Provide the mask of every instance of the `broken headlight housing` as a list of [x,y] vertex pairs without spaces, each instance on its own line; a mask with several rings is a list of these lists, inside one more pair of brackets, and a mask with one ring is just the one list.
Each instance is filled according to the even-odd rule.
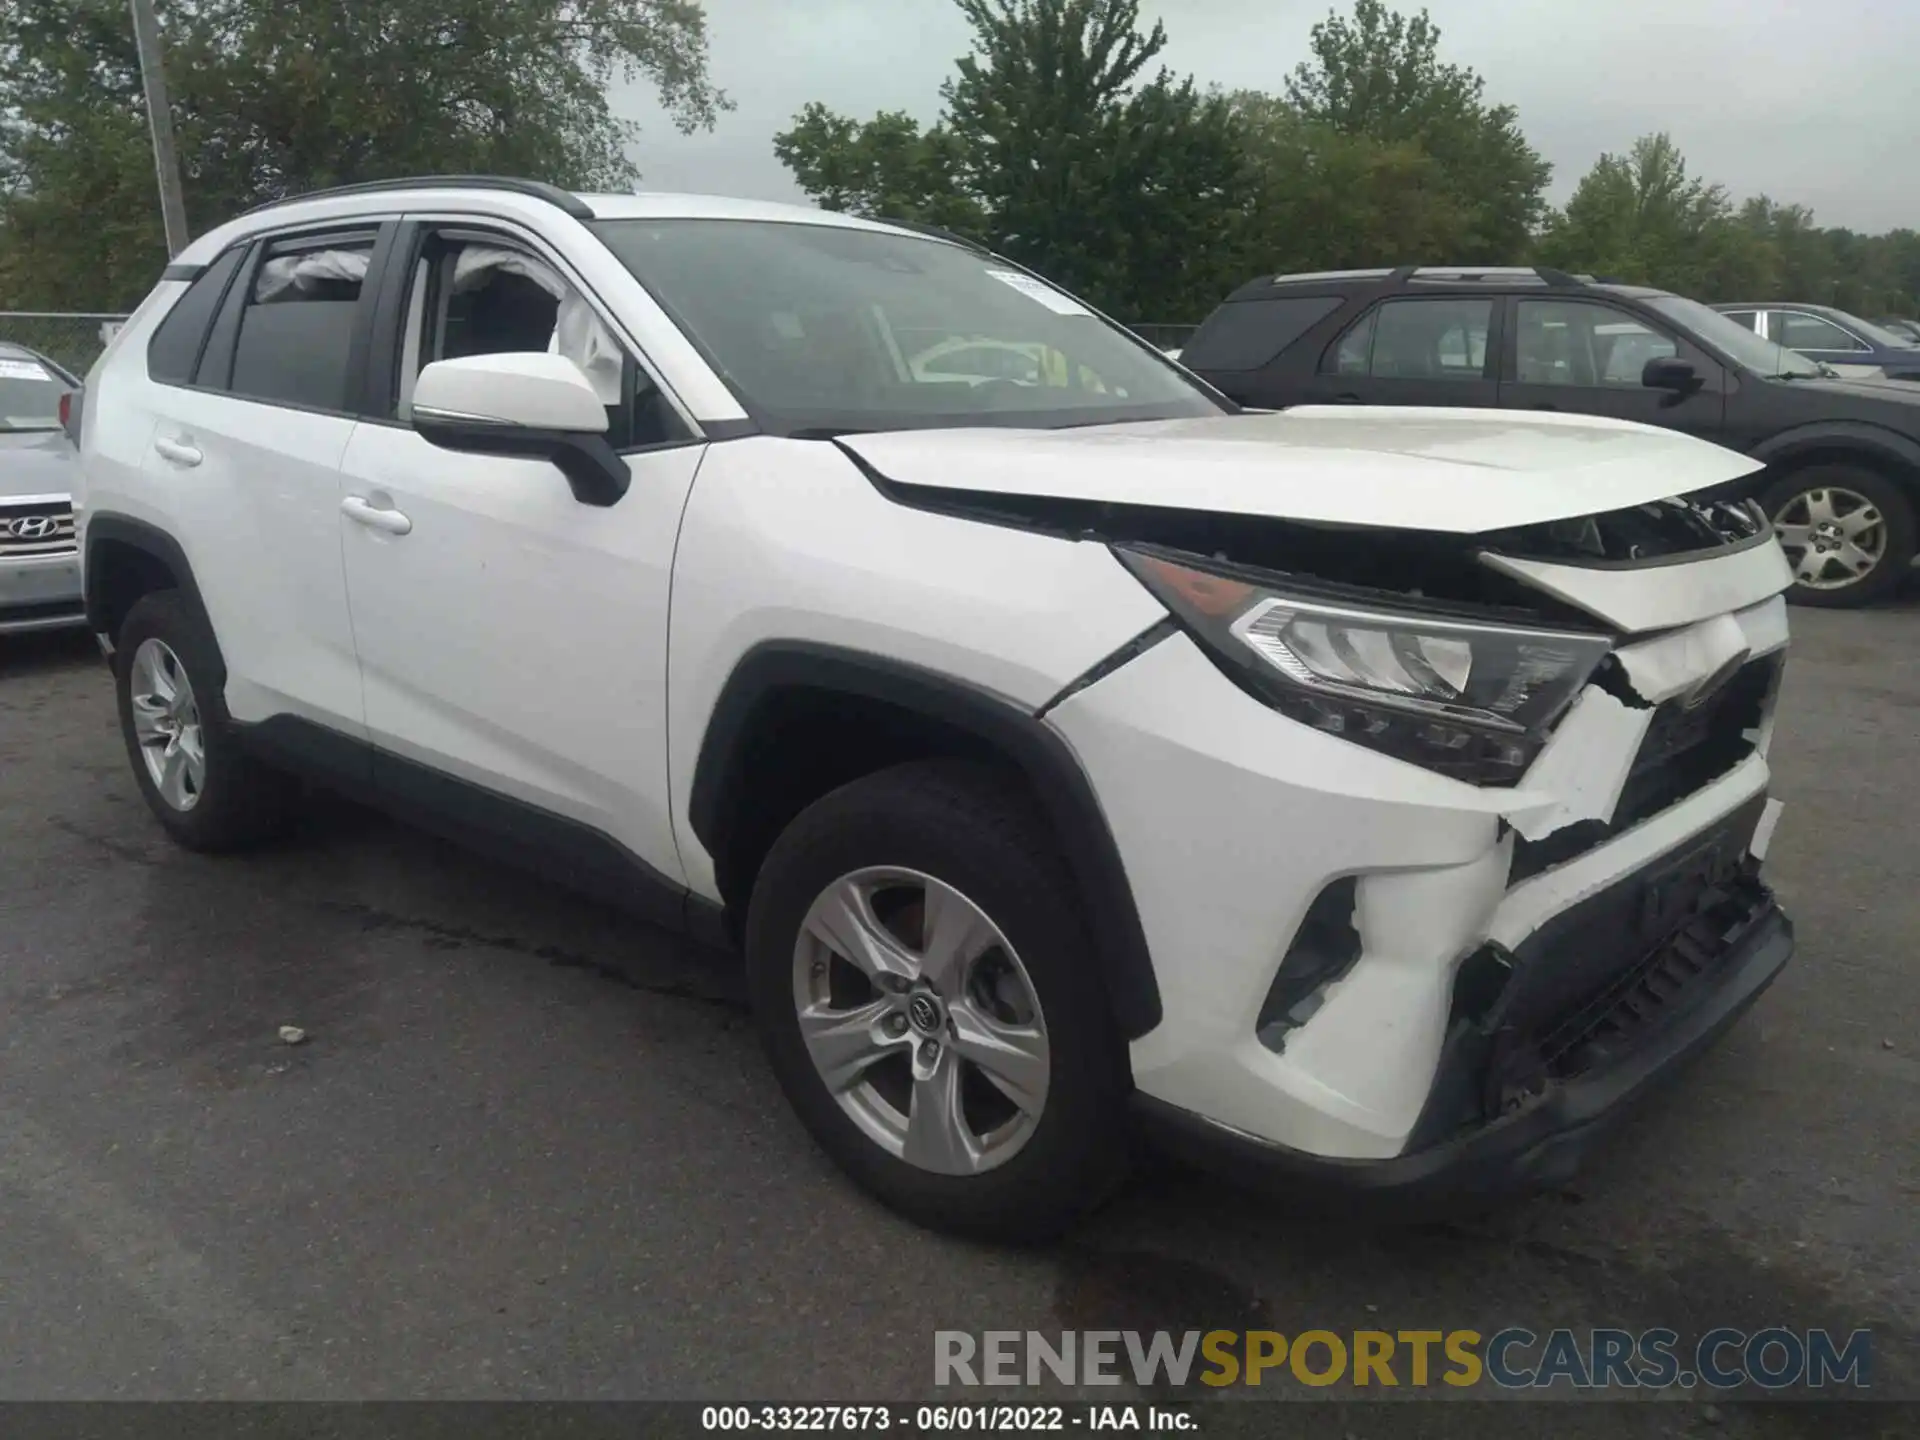
[[1145,551],[1120,549],[1119,557],[1175,614],[1234,679],[1287,716],[1309,726],[1463,781],[1484,786],[1514,785],[1523,775],[1563,713],[1611,648],[1606,636],[1432,615],[1288,593],[1229,565],[1207,570]]

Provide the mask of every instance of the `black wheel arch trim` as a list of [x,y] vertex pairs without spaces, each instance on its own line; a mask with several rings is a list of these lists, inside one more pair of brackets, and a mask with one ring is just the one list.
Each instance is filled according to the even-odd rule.
[[1008,758],[1024,776],[1063,843],[1065,856],[1082,894],[1095,947],[1105,962],[1103,978],[1117,1023],[1126,1037],[1135,1040],[1158,1026],[1163,1012],[1151,956],[1118,846],[1086,772],[1065,740],[1032,712],[985,689],[915,665],[862,652],[808,642],[778,641],[760,643],[740,658],[709,715],[696,763],[689,803],[690,828],[711,855],[723,849],[726,817],[740,804],[748,734],[760,705],[776,692],[798,688],[841,693],[890,704],[969,733]]
[[1752,448],[1750,454],[1774,467],[1806,450],[1841,447],[1858,451],[1864,464],[1876,458],[1893,462],[1909,473],[1888,475],[1913,495],[1920,486],[1915,483],[1920,473],[1920,441],[1888,428],[1867,422],[1816,422],[1777,433]]
[[[118,543],[146,554],[165,565],[174,576],[179,589],[188,596],[203,616],[210,618],[185,551],[175,537],[151,523],[112,512],[93,512],[86,517],[83,565],[85,611],[88,625],[97,634],[107,634],[106,598],[102,586],[102,568],[96,561],[96,549],[104,542]],[[225,682],[224,658],[220,655],[216,636],[215,660],[220,669],[215,681],[223,690]]]

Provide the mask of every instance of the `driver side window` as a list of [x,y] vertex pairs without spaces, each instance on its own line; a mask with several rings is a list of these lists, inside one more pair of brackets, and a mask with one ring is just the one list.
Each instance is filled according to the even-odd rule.
[[404,322],[394,415],[402,421],[410,420],[412,391],[421,370],[434,361],[500,353],[541,352],[560,354],[575,362],[608,410],[608,440],[617,450],[676,443],[691,437],[646,372],[625,351],[587,300],[545,260],[505,241],[433,233],[415,261]]

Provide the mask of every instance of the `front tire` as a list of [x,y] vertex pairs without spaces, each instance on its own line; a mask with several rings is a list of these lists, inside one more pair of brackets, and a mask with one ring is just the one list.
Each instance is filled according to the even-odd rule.
[[117,638],[114,670],[121,727],[136,780],[150,809],[175,842],[195,851],[227,851],[260,843],[283,830],[291,808],[292,781],[262,765],[240,748],[216,678],[220,673],[213,633],[200,611],[176,590],[144,595],[131,609]]
[[934,1228],[999,1239],[1030,1240],[1056,1235],[1109,1193],[1126,1168],[1126,1056],[1097,975],[1074,887],[1050,833],[1020,788],[985,766],[931,763],[900,766],[846,785],[807,808],[783,833],[760,868],[747,917],[746,950],[753,1004],[771,1063],[796,1111],[818,1143],[859,1183],[899,1212]]
[[1893,594],[1907,574],[1916,550],[1916,515],[1913,501],[1900,485],[1874,471],[1851,465],[1813,465],[1782,477],[1767,489],[1761,501],[1794,570],[1795,583],[1788,596],[1793,603],[1824,608],[1850,608],[1870,604]]

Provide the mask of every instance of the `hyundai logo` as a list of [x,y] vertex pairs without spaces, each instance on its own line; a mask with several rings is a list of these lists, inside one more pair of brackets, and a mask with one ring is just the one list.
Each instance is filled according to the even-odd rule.
[[28,516],[13,519],[7,523],[8,534],[18,539],[34,541],[52,538],[58,530],[59,521],[53,516]]

